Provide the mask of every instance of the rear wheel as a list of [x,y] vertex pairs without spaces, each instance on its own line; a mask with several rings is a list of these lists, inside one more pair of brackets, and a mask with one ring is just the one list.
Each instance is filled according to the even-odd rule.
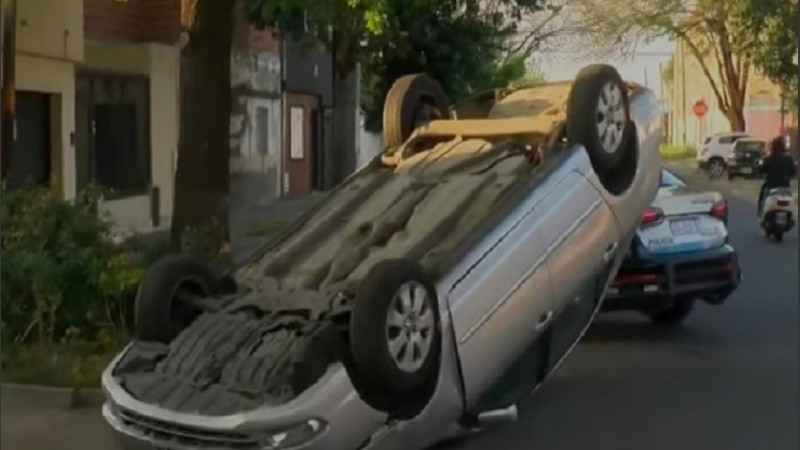
[[773,238],[775,242],[780,243],[782,242],[783,236],[783,232],[773,232]]
[[448,114],[449,100],[441,85],[433,78],[424,74],[414,74],[403,76],[396,80],[390,89],[385,100],[383,115],[383,131],[384,145],[389,148],[396,147],[404,143],[417,127],[433,120],[446,118]]
[[606,172],[617,168],[624,156],[624,150],[628,143],[629,130],[631,126],[630,116],[628,108],[627,89],[620,75],[613,67],[606,65],[591,65],[581,70],[573,84],[568,100],[567,115],[567,131],[569,138],[585,147],[598,171]]
[[654,313],[648,315],[655,326],[673,326],[682,323],[691,313],[694,307],[695,299],[676,299],[670,308]]
[[566,126],[568,139],[583,146],[586,150],[600,181],[611,194],[618,195],[626,191],[631,185],[635,177],[638,155],[638,146],[636,140],[636,129],[630,117],[626,86],[616,69],[607,65],[590,65],[581,70],[572,86],[567,105],[567,117]]

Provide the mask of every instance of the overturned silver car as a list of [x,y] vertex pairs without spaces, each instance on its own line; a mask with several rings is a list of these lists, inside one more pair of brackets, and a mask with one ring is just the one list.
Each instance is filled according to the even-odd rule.
[[137,338],[106,369],[102,381],[107,400],[102,412],[126,449],[420,449],[469,429],[484,427],[492,417],[511,417],[516,403],[540,384],[583,335],[627,250],[641,216],[654,199],[660,180],[661,112],[651,91],[623,81],[613,67],[587,66],[574,81],[492,93],[452,108],[438,83],[423,74],[398,79],[387,97],[384,114],[385,152],[337,188],[324,201],[228,275],[217,277],[200,263],[185,256],[170,256],[151,267],[142,282],[137,299]]

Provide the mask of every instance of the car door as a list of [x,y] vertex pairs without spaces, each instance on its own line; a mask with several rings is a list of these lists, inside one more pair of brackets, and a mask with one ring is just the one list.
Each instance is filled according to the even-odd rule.
[[543,202],[545,214],[543,231],[547,245],[548,265],[551,275],[555,316],[550,337],[551,365],[556,364],[581,335],[591,319],[605,283],[616,260],[621,237],[617,221],[611,208],[590,181],[575,170],[568,174],[562,182]]
[[[512,365],[546,328],[553,314],[552,294],[545,246],[543,239],[542,220],[535,198],[532,204],[503,236],[451,291],[448,298],[459,355],[468,408],[474,408],[481,401],[481,397],[499,376]],[[529,378],[534,379],[536,374],[532,373]]]

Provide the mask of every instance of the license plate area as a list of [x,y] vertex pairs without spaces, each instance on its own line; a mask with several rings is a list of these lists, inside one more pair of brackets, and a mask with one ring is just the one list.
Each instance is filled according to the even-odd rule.
[[684,218],[680,219],[671,219],[669,222],[670,229],[674,237],[678,237],[696,234],[700,233],[699,232],[697,221],[697,219],[693,218]]

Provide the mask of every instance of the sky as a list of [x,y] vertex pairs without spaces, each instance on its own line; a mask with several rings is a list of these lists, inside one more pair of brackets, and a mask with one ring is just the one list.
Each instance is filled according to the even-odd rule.
[[666,64],[674,48],[674,43],[664,39],[639,48],[636,55],[631,60],[576,60],[576,55],[568,52],[550,53],[539,54],[536,58],[538,68],[542,70],[548,81],[570,80],[575,77],[580,69],[588,64],[601,63],[611,64],[616,67],[624,79],[646,85],[659,97],[661,80],[659,64]]

